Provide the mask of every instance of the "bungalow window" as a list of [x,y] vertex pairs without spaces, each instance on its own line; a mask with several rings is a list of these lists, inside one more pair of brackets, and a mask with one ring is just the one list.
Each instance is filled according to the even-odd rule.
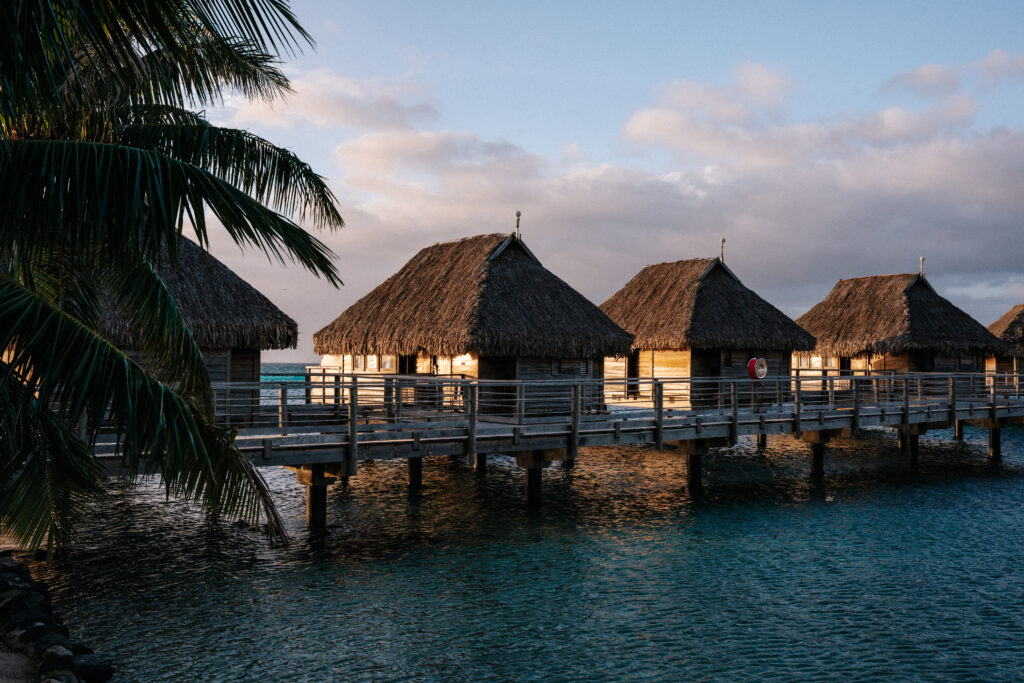
[[363,370],[364,366],[364,356],[360,355],[353,356],[354,362],[354,370],[359,371]]
[[380,357],[380,366],[381,370],[394,370],[394,365],[395,357],[392,355],[384,355]]
[[732,367],[732,349],[729,350],[724,350],[722,358],[723,358],[722,363],[723,367]]
[[371,371],[376,370],[378,366],[378,357],[375,355],[368,355],[366,361],[366,370]]

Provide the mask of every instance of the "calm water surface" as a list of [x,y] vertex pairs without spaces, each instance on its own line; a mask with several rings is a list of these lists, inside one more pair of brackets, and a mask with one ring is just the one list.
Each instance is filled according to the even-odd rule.
[[443,458],[426,461],[422,497],[408,498],[403,461],[365,464],[349,487],[329,490],[329,532],[315,537],[304,530],[304,488],[285,470],[264,470],[294,539],[288,548],[271,547],[262,536],[229,524],[214,525],[176,501],[166,501],[155,481],[133,488],[111,484],[108,503],[91,511],[68,562],[34,565],[78,639],[96,645],[116,662],[122,681],[391,679],[410,680],[833,679],[936,679],[1019,680],[1024,678],[1024,509],[1024,430],[1004,429],[1004,466],[994,471],[986,462],[986,432],[968,428],[966,446],[954,447],[950,431],[922,436],[920,474],[906,474],[890,432],[829,444],[824,483],[806,481],[808,447],[790,438],[772,438],[764,460],[748,442],[706,457],[708,491],[701,501],[687,496],[682,458],[640,447],[585,449],[574,470],[552,467],[544,471],[545,507],[531,514],[521,504],[523,476],[511,459],[492,457],[486,479]]

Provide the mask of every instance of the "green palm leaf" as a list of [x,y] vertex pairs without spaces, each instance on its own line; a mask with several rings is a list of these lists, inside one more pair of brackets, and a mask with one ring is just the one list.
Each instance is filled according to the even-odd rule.
[[209,245],[205,213],[208,207],[237,244],[255,246],[283,262],[287,256],[336,285],[341,283],[333,262],[334,255],[323,243],[286,218],[264,206],[213,173],[154,151],[115,145],[63,140],[14,140],[6,151],[0,150],[0,206],[7,208],[0,216],[0,251],[16,246],[29,251],[47,251],[61,244],[79,252],[100,253],[117,262],[129,262],[140,256],[152,264],[167,248],[174,263],[175,246],[188,219],[203,247]]
[[[84,424],[85,443],[92,447],[103,430],[119,443],[118,450],[130,473],[160,474],[168,492],[205,508],[210,514],[235,516],[256,524],[261,511],[267,516],[270,532],[284,538],[284,529],[262,476],[234,445],[232,432],[206,421],[200,409],[167,387],[94,332],[8,277],[0,274],[0,347],[10,350],[0,385],[6,392],[2,400],[18,400],[2,414],[27,415],[38,422],[52,409],[65,425]],[[49,406],[33,399],[37,396],[50,397]],[[21,542],[33,542],[33,537],[22,537]],[[13,391],[9,384],[22,385]]]

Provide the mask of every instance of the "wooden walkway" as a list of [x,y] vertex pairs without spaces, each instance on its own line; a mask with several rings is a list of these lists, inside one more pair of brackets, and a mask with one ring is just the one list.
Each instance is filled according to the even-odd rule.
[[709,447],[734,445],[741,436],[756,435],[761,446],[768,435],[792,434],[810,444],[810,472],[814,477],[823,474],[825,445],[834,435],[856,435],[864,428],[893,427],[910,464],[916,466],[918,437],[930,429],[956,427],[958,437],[965,422],[989,429],[991,458],[1001,458],[1000,427],[1024,421],[1024,406],[1018,377],[1001,375],[906,375],[806,376],[759,381],[727,379],[700,380],[678,379],[632,381],[528,382],[334,374],[300,381],[216,385],[220,420],[239,428],[238,447],[256,465],[294,467],[301,482],[309,486],[309,521],[315,525],[324,523],[327,484],[340,477],[357,476],[360,460],[408,459],[410,487],[420,486],[422,458],[436,456],[462,457],[479,469],[485,468],[487,454],[512,454],[526,471],[526,500],[540,501],[540,470],[551,461],[573,461],[583,446],[646,444],[661,449],[672,443],[687,460],[689,487],[700,489],[702,453]]

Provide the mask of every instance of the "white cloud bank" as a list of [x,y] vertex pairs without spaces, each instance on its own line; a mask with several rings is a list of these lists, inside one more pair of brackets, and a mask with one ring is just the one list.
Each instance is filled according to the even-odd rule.
[[[977,130],[973,120],[979,103],[942,67],[921,67],[889,81],[928,96],[921,108],[889,107],[836,120],[788,122],[785,103],[795,86],[785,73],[752,63],[738,67],[727,85],[680,82],[664,84],[655,103],[634,112],[616,133],[640,152],[671,153],[677,163],[660,171],[594,161],[569,135],[560,159],[547,159],[506,140],[486,140],[469,131],[424,130],[412,125],[434,109],[424,100],[411,107],[370,88],[346,95],[356,103],[336,111],[324,99],[282,114],[290,121],[339,119],[347,127],[358,112],[393,111],[396,124],[342,139],[333,152],[344,174],[337,187],[349,228],[325,238],[342,256],[340,268],[348,286],[341,293],[305,280],[296,271],[272,275],[226,254],[229,262],[299,321],[303,336],[298,357],[312,358],[311,334],[384,279],[425,244],[472,234],[514,229],[513,211],[522,209],[524,239],[551,270],[600,304],[647,263],[717,254],[720,236],[728,237],[727,261],[746,283],[791,315],[797,316],[823,297],[837,278],[916,270],[919,256],[925,254],[930,278],[946,296],[987,324],[1020,298],[1024,253],[1024,126]],[[964,69],[991,82],[1024,76],[1024,57],[995,52]]]

